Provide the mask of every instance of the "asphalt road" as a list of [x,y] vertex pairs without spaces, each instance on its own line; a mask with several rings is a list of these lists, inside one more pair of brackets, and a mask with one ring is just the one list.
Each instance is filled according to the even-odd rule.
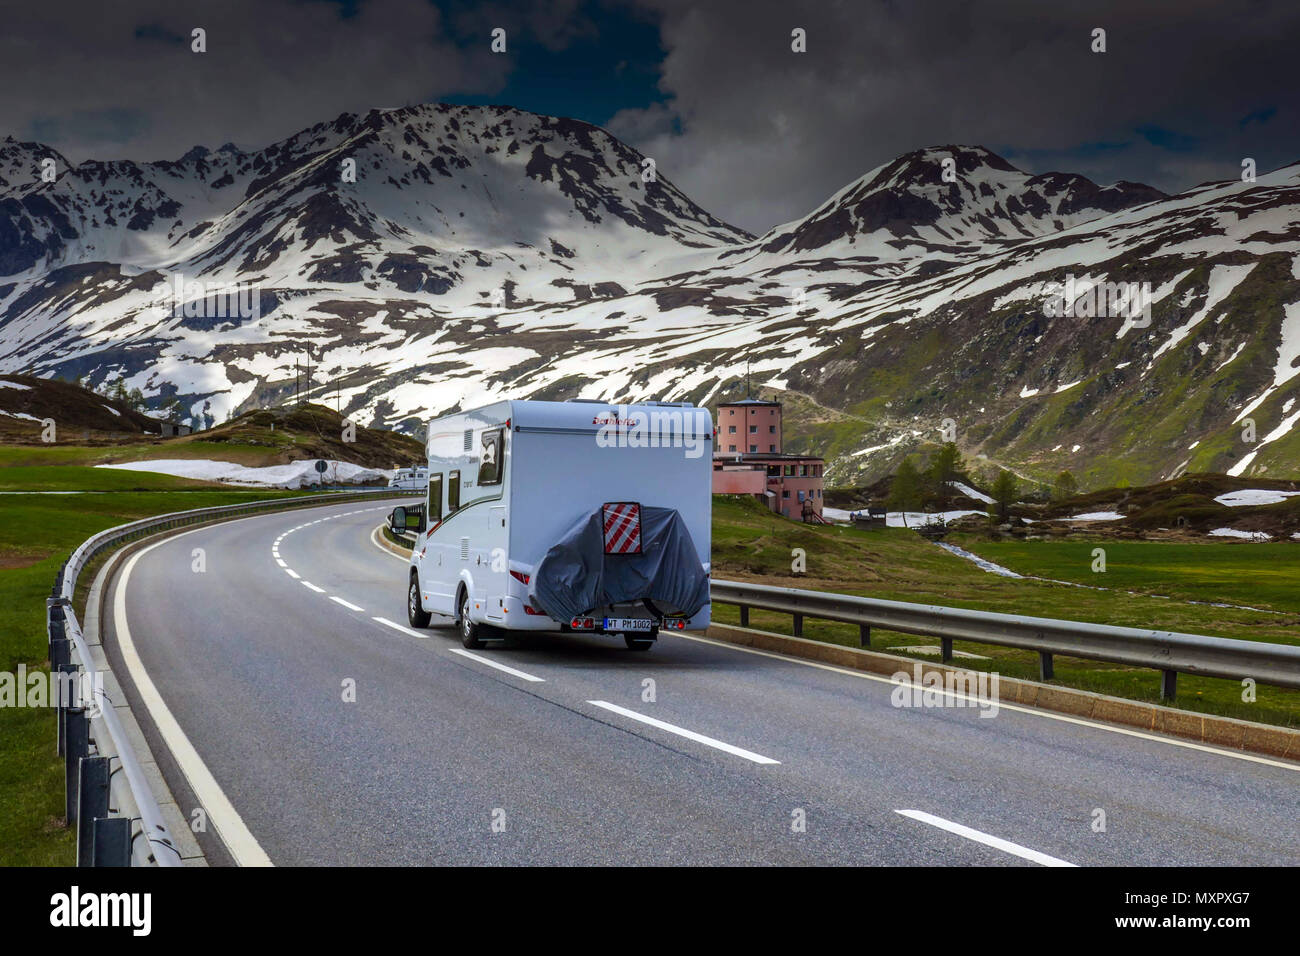
[[[620,639],[555,635],[514,650],[492,645],[467,657],[449,625],[414,633],[405,627],[405,562],[377,548],[370,534],[393,504],[352,504],[256,517],[194,530],[139,552],[114,578],[106,606],[119,600],[138,663],[125,654],[111,612],[105,625],[110,654],[182,808],[204,807],[216,829],[200,837],[211,863],[270,861],[278,865],[391,864],[578,864],[1213,865],[1300,864],[1300,765],[1247,759],[1035,712],[1002,709],[991,719],[968,707],[897,708],[885,681],[685,636],[664,636],[649,653],[629,652]],[[157,700],[141,687],[140,667],[156,689]]]

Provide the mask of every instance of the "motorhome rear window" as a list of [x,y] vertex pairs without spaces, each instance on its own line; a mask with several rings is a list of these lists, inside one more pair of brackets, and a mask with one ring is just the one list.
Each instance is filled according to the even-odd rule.
[[447,502],[448,514],[453,513],[460,508],[460,470],[453,470],[448,473],[448,481]]
[[504,429],[493,429],[483,432],[481,439],[481,454],[477,482],[481,486],[501,484],[504,465]]
[[443,514],[442,505],[442,496],[443,474],[430,474],[428,490],[428,523],[430,527],[442,518]]

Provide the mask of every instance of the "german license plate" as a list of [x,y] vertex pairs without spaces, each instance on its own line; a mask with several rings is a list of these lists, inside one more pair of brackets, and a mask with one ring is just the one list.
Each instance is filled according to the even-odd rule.
[[622,632],[632,631],[639,632],[649,632],[653,626],[653,621],[649,619],[637,618],[603,618],[603,629],[607,631]]

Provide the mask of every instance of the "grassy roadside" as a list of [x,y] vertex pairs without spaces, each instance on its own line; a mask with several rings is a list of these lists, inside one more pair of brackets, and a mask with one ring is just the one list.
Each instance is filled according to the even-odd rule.
[[[131,474],[133,488],[153,489],[58,495],[0,494],[4,518],[0,527],[0,670],[14,672],[21,662],[30,670],[48,671],[44,603],[61,562],[85,539],[105,528],[154,514],[301,494],[297,492],[227,490],[157,475]],[[0,707],[0,865],[72,865],[76,835],[62,823],[64,780],[61,759],[55,756],[55,714],[49,709]],[[80,468],[58,468],[67,483],[77,483]],[[0,468],[0,481],[13,478]],[[94,471],[92,477],[98,481],[105,472]]]
[[[1300,645],[1300,548],[1279,543],[1280,554],[1267,556],[1243,549],[1268,545],[1132,543],[1117,551],[1107,542],[1108,573],[1090,573],[1092,542],[1016,542],[999,552],[982,542],[954,542],[1016,570],[1097,586],[1100,577],[1111,591],[992,575],[903,529],[861,529],[793,524],[745,500],[714,498],[713,576],[899,600]],[[1177,707],[1284,726],[1300,726],[1300,692],[1259,685],[1255,703],[1242,702],[1240,685],[1231,681],[1180,676]],[[1158,703],[1159,678],[1155,671],[1058,657],[1056,684]],[[1037,657],[1032,652],[958,642],[956,649],[980,657],[958,659],[963,666],[1036,681]],[[806,618],[804,637],[856,647],[857,627]],[[876,650],[938,644],[935,639],[877,630],[871,635]],[[790,616],[754,610],[751,626],[790,634]],[[738,609],[716,604],[712,616],[720,623],[739,623]],[[792,548],[804,549],[808,569],[803,575],[791,572]],[[1279,611],[1267,613],[1188,602],[1216,600]],[[1110,576],[1117,564],[1128,576]],[[1149,556],[1141,549],[1160,544]],[[1038,545],[1049,545],[1039,558]]]

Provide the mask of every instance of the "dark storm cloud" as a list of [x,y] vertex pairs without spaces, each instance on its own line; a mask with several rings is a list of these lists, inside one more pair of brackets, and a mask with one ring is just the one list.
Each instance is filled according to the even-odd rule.
[[[716,213],[756,232],[804,213],[859,175],[914,148],[952,143],[986,145],[1032,173],[1064,168],[1104,182],[1139,179],[1170,191],[1240,175],[1242,158],[1255,158],[1261,171],[1300,159],[1300,87],[1295,78],[1295,44],[1300,38],[1300,5],[1291,0],[1236,3],[1177,0],[1076,3],[1024,0],[977,3],[859,0],[811,4],[650,0],[662,13],[666,57],[660,84],[668,102],[616,116],[610,129],[657,159],[660,170]],[[797,26],[807,30],[807,54],[790,52],[790,33]],[[1093,28],[1106,29],[1107,53],[1090,52]]]
[[[0,40],[0,128],[21,138],[40,138],[73,159],[173,159],[195,144],[260,146],[342,113],[417,103],[456,93],[490,93],[505,83],[510,64],[488,52],[488,26],[464,22],[456,36],[438,8],[422,0],[385,0],[376,4],[286,0],[225,0],[219,3],[183,3],[167,1],[8,4]],[[206,29],[207,53],[191,52],[192,29]]]
[[[1142,180],[1168,190],[1236,176],[1246,156],[1265,170],[1300,158],[1300,85],[1294,81],[1294,44],[1300,36],[1300,5],[1292,0],[1164,0],[1082,3],[1042,0],[861,0],[802,3],[778,0],[568,0],[532,3],[402,0],[269,0],[8,4],[0,40],[0,132],[48,142],[72,158],[175,158],[195,144],[260,146],[339,113],[449,98],[511,102],[600,122],[656,160],[661,170],[710,211],[756,232],[805,213],[864,172],[914,148],[951,143],[985,144],[1029,171],[1076,170],[1101,181]],[[491,55],[488,34],[495,25],[510,31],[510,55]],[[613,75],[624,60],[643,78],[624,96]],[[609,59],[610,83],[592,81],[595,43]],[[796,26],[807,30],[808,53],[792,53],[789,34]],[[189,52],[192,28],[207,29],[207,54]],[[1091,53],[1092,29],[1106,29],[1107,53]]]

